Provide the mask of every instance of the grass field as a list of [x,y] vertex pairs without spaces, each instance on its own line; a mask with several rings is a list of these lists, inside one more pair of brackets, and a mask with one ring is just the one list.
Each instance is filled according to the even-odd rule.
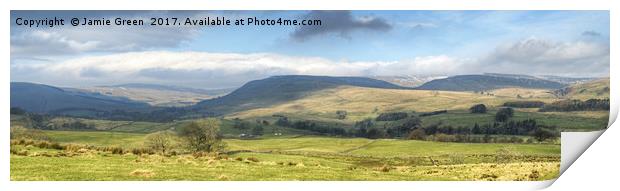
[[[193,120],[183,120],[165,123],[124,121],[101,120],[80,118],[57,117],[50,119],[51,123],[57,123],[59,127],[64,123],[68,123],[78,121],[92,126],[96,129],[90,130],[86,130],[86,132],[105,132],[110,134],[110,136],[115,135],[123,135],[123,133],[139,133],[137,134],[150,133],[166,130],[174,130],[186,125]],[[313,132],[272,125],[263,125],[265,136],[269,137],[269,136],[273,135],[272,132],[278,132],[288,136],[314,134]],[[227,119],[220,119],[221,125],[220,132],[227,137],[238,137],[239,134],[248,133],[244,131],[233,127],[234,121]],[[11,126],[31,127],[26,117],[21,115],[11,115]],[[61,138],[65,135],[62,133],[72,129],[57,129],[60,131],[57,131]],[[63,137],[69,139],[73,136],[71,135],[66,135],[69,137]]]
[[[607,127],[609,112],[605,111],[591,111],[585,112],[581,111],[577,112],[529,112],[528,109],[517,109],[512,120],[519,121],[529,119],[534,119],[539,123],[543,125],[555,126],[562,131],[587,131],[603,129]],[[476,122],[480,125],[494,122],[495,110],[491,110],[484,114],[473,114],[468,111],[461,110],[463,111],[450,111],[445,114],[423,117],[422,120],[424,126],[440,123],[455,126],[473,126]]]
[[[189,156],[164,157],[156,155],[147,155],[143,156],[129,155],[120,156],[101,153],[87,153],[69,157],[11,156],[11,180],[544,180],[554,178],[558,175],[559,162],[520,162],[496,164],[485,163],[431,166],[415,166],[411,165],[391,166],[386,165],[378,167],[353,165],[347,158],[319,158],[295,155],[248,153],[235,154],[223,159],[219,159],[206,157],[196,158]],[[254,158],[256,162],[248,161],[249,156]]]
[[[512,144],[490,143],[446,143],[426,141],[407,140],[383,139],[346,138],[305,136],[301,137],[292,137],[270,138],[249,140],[237,139],[225,139],[229,151],[243,150],[247,150],[259,152],[313,152],[354,154],[362,156],[410,157],[431,156],[436,156],[454,153],[465,154],[491,154],[503,148],[509,148],[516,152],[528,155],[550,155],[560,153],[559,145],[547,144]],[[60,131],[44,131],[53,141],[61,143],[76,143],[100,146],[118,146],[127,148],[142,147],[145,135],[136,133],[104,132]]]
[[[311,137],[288,137],[251,140],[226,139],[228,153],[219,157],[202,157],[196,158],[189,155],[170,156],[125,154],[121,155],[91,150],[67,154],[68,151],[44,149],[30,146],[12,145],[12,149],[29,153],[24,155],[11,154],[11,180],[18,180],[545,180],[558,176],[560,148],[557,144],[491,144],[451,143],[382,139]],[[141,146],[145,134],[110,132],[44,131],[52,140],[62,143],[76,143],[103,146],[116,146],[128,148]]]

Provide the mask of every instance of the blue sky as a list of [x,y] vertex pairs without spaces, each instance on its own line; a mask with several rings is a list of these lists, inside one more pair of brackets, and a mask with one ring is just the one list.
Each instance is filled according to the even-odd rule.
[[[418,56],[429,56],[441,54],[462,56],[460,55],[482,54],[502,43],[534,37],[556,41],[570,41],[586,39],[581,33],[588,31],[593,31],[601,35],[599,40],[609,41],[609,16],[607,11],[427,11],[359,11],[352,14],[357,17],[374,16],[382,18],[393,27],[390,31],[381,32],[359,30],[348,33],[348,37],[341,37],[338,33],[327,34],[301,42],[291,41],[288,36],[296,29],[292,27],[224,27],[211,30],[204,30],[200,32],[200,36],[178,50],[194,50],[214,52],[234,52],[239,53],[268,52],[302,56],[318,56],[333,59],[343,59],[359,61],[398,60]],[[292,14],[283,14],[290,18]]]
[[[236,86],[248,81],[272,75],[295,74],[359,76],[386,75],[449,75],[494,72],[542,75],[593,76],[609,76],[609,11],[209,11],[95,11],[83,12],[61,11],[11,11],[11,80],[36,82],[65,86],[85,86],[135,82],[173,84],[186,84],[208,88]],[[197,18],[223,16],[232,19],[250,17],[296,19],[305,18],[322,19],[323,26],[242,26],[196,27],[82,27],[29,28],[15,25],[15,18],[42,18],[54,16],[68,18],[76,17],[103,18],[126,17],[137,18],[162,17]]]

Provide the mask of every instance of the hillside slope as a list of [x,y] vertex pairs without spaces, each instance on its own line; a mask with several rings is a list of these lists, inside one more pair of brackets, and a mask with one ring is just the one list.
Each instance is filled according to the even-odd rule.
[[585,100],[595,98],[602,99],[606,99],[610,98],[610,78],[604,78],[590,81],[583,83],[574,84],[564,88],[555,91],[556,95],[563,98],[576,99]]
[[[336,88],[321,90],[303,98],[285,103],[262,108],[253,109],[232,114],[228,117],[250,118],[271,116],[273,114],[285,114],[292,117],[296,116],[307,119],[330,120],[337,122],[351,122],[362,120],[369,117],[374,118],[379,114],[385,112],[403,111],[430,112],[440,110],[466,110],[473,105],[482,103],[490,107],[501,106],[505,101],[526,100],[530,99],[523,99],[476,94],[471,92],[440,91],[420,90],[385,89],[342,86]],[[337,119],[336,111],[340,110],[348,111],[347,118],[343,121]],[[556,99],[542,99],[538,98],[534,100],[539,100],[547,102],[552,102]]]
[[269,106],[275,104],[282,103],[302,98],[309,95],[313,92],[326,89],[333,88],[340,86],[345,86],[368,87],[386,89],[404,89],[406,88],[383,81],[369,78],[359,77],[339,77],[317,76],[291,75],[285,76],[275,76],[260,80],[251,81],[229,94],[218,98],[203,101],[197,104],[193,107],[200,110],[206,110],[217,113],[225,113]]
[[552,81],[527,77],[510,76],[488,75],[460,75],[456,76],[452,76],[447,78],[433,80],[422,85],[416,88],[422,90],[434,90],[457,91],[483,91],[511,87],[531,88],[540,89],[558,89],[564,87],[564,84]]
[[97,93],[109,96],[123,97],[140,102],[145,102],[151,105],[167,107],[173,106],[175,107],[192,105],[201,101],[228,93],[233,90],[227,89],[223,89],[209,90],[192,88],[175,86],[170,86],[151,84],[122,84],[123,85],[89,87],[87,88],[82,88],[76,91],[83,91],[93,93]]
[[141,110],[148,108],[148,104],[133,101],[123,98],[107,96],[99,94],[90,94],[82,92],[76,92],[64,90],[60,88],[46,85],[21,82],[12,82],[10,89],[10,103],[11,107],[18,107],[30,112],[41,113],[54,113],[59,114],[81,112],[111,111],[116,110],[134,111]]

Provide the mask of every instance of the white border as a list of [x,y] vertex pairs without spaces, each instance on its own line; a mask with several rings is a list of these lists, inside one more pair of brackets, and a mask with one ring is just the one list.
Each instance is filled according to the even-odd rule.
[[[0,1],[1,12],[0,24],[3,28],[0,40],[3,48],[1,53],[6,62],[1,71],[2,82],[0,86],[2,90],[0,105],[0,116],[5,132],[0,135],[0,152],[6,154],[0,154],[0,184],[3,190],[113,190],[202,190],[206,189],[223,190],[274,190],[314,190],[318,189],[341,190],[400,190],[405,189],[442,190],[518,190],[527,190],[541,188],[547,185],[552,181],[540,182],[9,182],[9,173],[9,87],[10,29],[9,10],[45,10],[49,9],[68,10],[232,10],[278,10],[282,9],[293,10],[311,10],[315,9],[326,10],[611,10],[611,34],[619,34],[618,25],[618,7],[609,0],[589,0],[585,1],[567,0],[522,0],[502,1],[480,0],[416,0],[410,1],[386,0],[380,1],[358,0],[339,1],[329,0],[310,0],[278,1],[272,0],[252,1],[231,0],[227,1],[182,0],[164,2],[144,1],[109,0],[99,2],[83,1],[72,2],[68,0],[44,1],[22,0],[18,1]],[[550,189],[564,190],[580,186],[584,189],[599,188],[617,188],[617,181],[614,181],[619,171],[617,148],[620,142],[618,130],[613,129],[608,131],[570,168],[565,172]],[[615,119],[618,111],[618,97],[617,78],[612,77],[612,110],[610,120]],[[611,63],[616,63],[617,59],[613,54],[618,45],[618,39],[611,35]],[[618,67],[611,64],[611,74],[618,74]]]

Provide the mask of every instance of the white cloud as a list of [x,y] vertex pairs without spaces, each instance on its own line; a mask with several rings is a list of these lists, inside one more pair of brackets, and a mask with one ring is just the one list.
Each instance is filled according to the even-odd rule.
[[581,41],[567,42],[555,42],[547,40],[533,38],[529,38],[515,43],[507,44],[498,47],[488,55],[479,59],[476,67],[487,71],[511,73],[532,74],[556,74],[586,76],[608,74],[610,65],[609,56],[610,50],[608,44]]
[[101,43],[100,41],[82,40],[72,39],[55,31],[31,31],[33,32],[23,33],[11,37],[11,55],[21,55],[25,53],[32,54],[48,54],[71,53],[75,53],[96,50]]
[[445,55],[417,57],[408,60],[392,61],[338,61],[317,57],[301,57],[267,53],[240,54],[234,53],[152,51],[122,53],[99,56],[86,56],[58,62],[31,63],[25,64],[11,63],[11,81],[30,81],[70,86],[106,85],[133,82],[184,85],[207,88],[239,86],[248,81],[275,75],[289,75],[293,74],[308,75],[353,76],[397,75],[442,75],[473,74],[491,72],[534,75],[541,74],[587,76],[605,76],[609,71],[609,47],[602,44],[583,42],[556,42],[534,39],[528,39],[500,46],[486,55],[479,58],[458,58]]
[[59,82],[71,81],[82,84],[100,84],[134,82],[145,82],[182,84],[189,83],[193,85],[205,87],[215,87],[238,86],[246,81],[276,75],[296,74],[309,75],[350,76],[385,75],[402,75],[432,73],[439,73],[444,74],[461,67],[458,60],[447,56],[427,57],[420,57],[406,61],[376,62],[357,62],[335,61],[317,57],[297,57],[266,53],[246,54],[236,54],[193,52],[147,51],[116,54],[101,56],[90,56],[67,60],[59,63],[28,65],[13,64],[12,68],[15,72],[24,71],[36,71],[38,76]]

